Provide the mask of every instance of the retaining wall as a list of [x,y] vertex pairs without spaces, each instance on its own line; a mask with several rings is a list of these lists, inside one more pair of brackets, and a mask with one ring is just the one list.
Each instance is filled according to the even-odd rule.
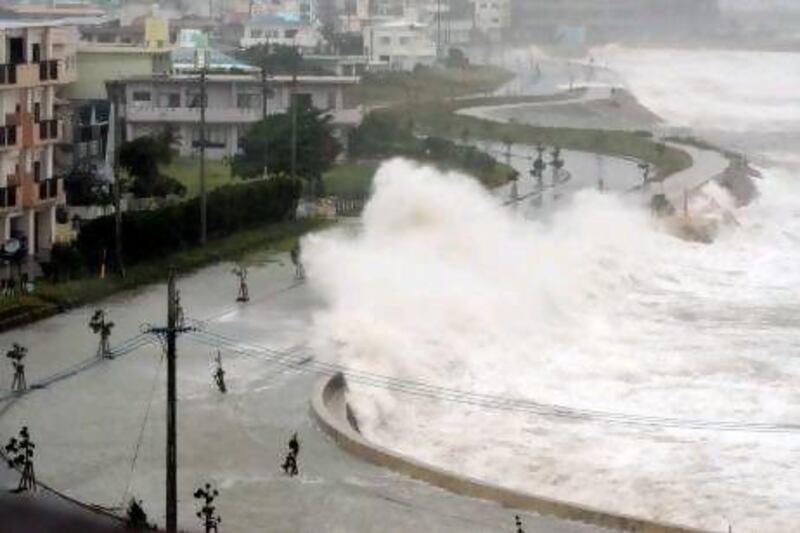
[[347,384],[344,376],[340,373],[332,377],[327,377],[320,381],[314,389],[311,404],[312,414],[322,429],[342,448],[360,458],[461,495],[494,501],[508,507],[590,524],[611,529],[647,533],[702,533],[700,530],[608,512],[565,501],[554,500],[516,491],[493,485],[471,478],[458,475],[403,455],[369,442],[359,432],[356,418],[346,401]]

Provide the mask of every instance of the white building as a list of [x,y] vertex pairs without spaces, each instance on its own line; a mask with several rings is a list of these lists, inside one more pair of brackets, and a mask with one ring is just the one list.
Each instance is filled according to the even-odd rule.
[[240,41],[241,47],[246,48],[267,43],[288,46],[296,46],[303,49],[312,50],[318,47],[322,40],[322,36],[316,25],[299,16],[288,16],[265,13],[251,18],[244,26],[244,34]]
[[[200,132],[200,83],[197,75],[176,74],[168,76],[138,76],[120,80],[124,86],[124,103],[120,113],[125,125],[125,139],[131,139],[161,131],[166,126],[174,127],[179,137],[179,151],[181,155],[192,155],[199,148]],[[259,74],[208,74],[207,79],[206,137],[208,157],[218,159],[237,154],[241,140],[252,125],[262,119],[263,85]],[[337,134],[343,137],[349,129],[359,124],[361,119],[361,108],[347,106],[344,95],[345,88],[358,83],[358,77],[299,76],[295,86],[290,76],[275,76],[268,79],[267,112],[271,114],[287,112],[293,90],[297,99],[304,99],[316,108],[327,112],[332,115]]]
[[368,26],[363,31],[365,53],[371,63],[378,62],[388,63],[390,68],[398,70],[412,70],[417,64],[430,65],[436,61],[436,42],[431,38],[427,25],[405,20],[397,20]]
[[499,39],[504,31],[510,27],[511,23],[511,4],[510,0],[474,0],[474,16],[475,28],[488,37],[494,39]]

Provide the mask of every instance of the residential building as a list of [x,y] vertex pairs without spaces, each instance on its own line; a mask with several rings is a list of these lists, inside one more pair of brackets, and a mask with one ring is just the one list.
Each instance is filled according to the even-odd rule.
[[78,34],[74,29],[44,22],[0,21],[0,239],[17,238],[26,248],[29,255],[49,250],[55,238],[56,220],[56,207],[64,203],[63,183],[54,172],[54,147],[62,139],[63,125],[58,115],[59,92],[65,85],[74,81],[76,76],[75,49]]
[[364,50],[370,62],[382,62],[388,64],[390,68],[398,70],[412,70],[417,64],[430,65],[436,61],[437,53],[437,44],[430,34],[428,25],[417,22],[402,20],[395,20],[367,26],[364,30]]
[[273,14],[265,13],[251,18],[244,26],[244,35],[241,40],[240,44],[244,48],[267,43],[279,45],[298,47],[307,50],[314,50],[321,44],[322,36],[316,25],[310,22],[305,18],[295,14]]
[[[125,124],[124,135],[127,140],[161,131],[165,127],[174,127],[179,141],[178,150],[181,155],[193,155],[199,147],[200,136],[200,81],[196,74],[174,74],[167,76],[154,75],[129,77],[119,80],[124,94],[120,115]],[[262,102],[265,89],[259,73],[211,73],[206,76],[206,140],[206,152],[209,158],[218,159],[235,155],[239,151],[240,141],[251,126],[263,118]],[[358,83],[358,78],[327,76],[299,76],[295,84],[291,76],[274,76],[267,80],[267,112],[271,114],[286,112],[293,94],[316,108],[331,113],[338,136],[344,140],[349,130],[361,121],[361,109],[348,106],[344,94],[346,88]]]
[[474,17],[475,29],[491,40],[495,41],[499,40],[506,30],[510,27],[511,21],[511,0],[474,0]]

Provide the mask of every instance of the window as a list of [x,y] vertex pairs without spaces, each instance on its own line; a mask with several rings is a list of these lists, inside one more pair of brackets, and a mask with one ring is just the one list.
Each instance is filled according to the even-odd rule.
[[260,38],[263,36],[263,32],[262,30],[258,30],[252,29],[250,32],[250,37],[253,38]]
[[293,100],[299,107],[303,108],[308,109],[312,107],[312,95],[308,93],[297,93],[293,95]]
[[391,45],[391,37],[385,36],[380,38],[380,44],[386,46]]
[[251,93],[238,93],[237,96],[237,108],[242,109],[249,109],[255,107],[257,100],[256,95]]
[[410,40],[410,38],[406,36],[404,36],[399,38],[399,44],[403,46],[405,46],[409,44]]
[[177,108],[181,106],[180,93],[164,93],[159,95],[159,107]]
[[151,93],[148,91],[133,91],[133,102],[151,102]]
[[[201,105],[201,96],[199,92],[195,92],[187,94],[188,106],[190,108],[199,108]],[[205,107],[208,107],[208,95],[205,95]]]

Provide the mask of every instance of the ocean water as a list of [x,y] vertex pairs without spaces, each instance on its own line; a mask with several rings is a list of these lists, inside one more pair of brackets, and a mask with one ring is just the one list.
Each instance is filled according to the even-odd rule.
[[[790,149],[763,155],[771,159],[756,202],[735,212],[738,224],[726,226],[712,245],[685,242],[669,235],[630,197],[588,189],[571,197],[544,222],[502,208],[469,177],[422,168],[397,159],[382,166],[359,234],[329,233],[308,238],[305,248],[310,279],[327,304],[313,319],[316,352],[358,369],[475,392],[618,414],[700,421],[791,425],[800,421],[800,334],[796,318],[800,312],[800,187],[791,168],[781,163],[795,156]],[[610,423],[606,420],[578,421],[421,398],[354,384],[350,396],[366,436],[422,460],[469,475],[542,495],[713,530],[795,531],[800,500],[800,432],[727,431]],[[618,70],[641,101],[672,124],[751,136],[794,135],[800,112],[782,76],[800,76],[800,54],[603,50],[598,60]]]

